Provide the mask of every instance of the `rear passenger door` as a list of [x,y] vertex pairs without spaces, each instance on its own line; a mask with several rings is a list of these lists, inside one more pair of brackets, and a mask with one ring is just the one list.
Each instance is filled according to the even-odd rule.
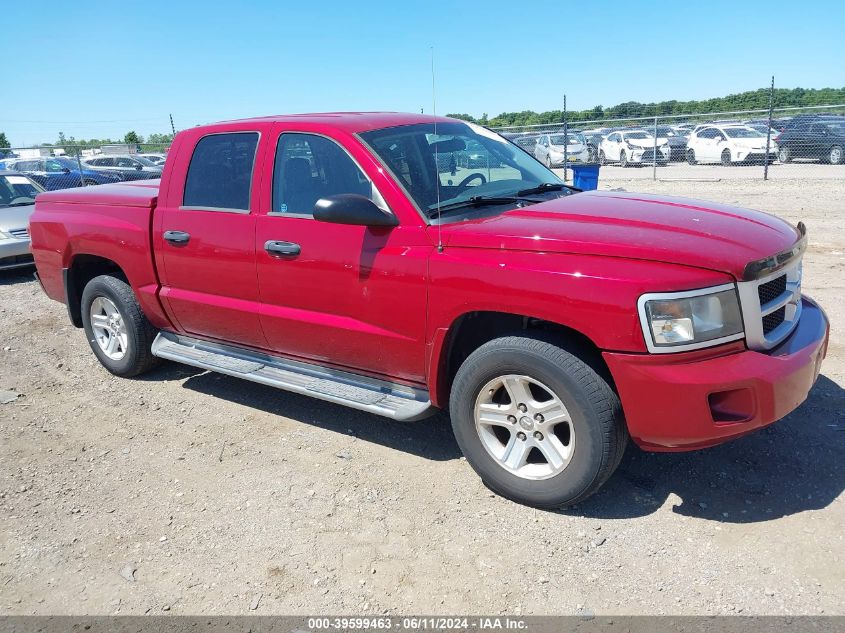
[[154,247],[162,288],[160,295],[164,306],[179,329],[186,334],[263,348],[266,343],[259,322],[259,298],[255,256],[255,211],[260,170],[256,165],[260,133],[254,128],[188,138],[181,144],[167,184],[168,189],[155,212],[154,231]]

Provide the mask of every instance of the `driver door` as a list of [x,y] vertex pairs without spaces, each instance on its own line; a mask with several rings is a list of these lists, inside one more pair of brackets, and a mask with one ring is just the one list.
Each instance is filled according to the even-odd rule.
[[255,245],[260,296],[260,322],[270,349],[281,354],[323,364],[414,382],[424,382],[427,293],[427,259],[433,247],[422,225],[401,224],[395,227],[372,227],[316,222],[312,214],[315,203],[322,197],[347,193],[363,195],[389,210],[373,182],[378,173],[366,174],[360,165],[369,157],[359,146],[346,147],[325,136],[277,127],[265,159],[267,177],[262,182],[261,209],[257,220]]

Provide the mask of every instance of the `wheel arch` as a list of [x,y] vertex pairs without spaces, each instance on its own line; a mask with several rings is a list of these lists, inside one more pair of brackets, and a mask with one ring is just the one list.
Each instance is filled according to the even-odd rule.
[[432,402],[439,407],[447,407],[452,383],[460,366],[475,349],[495,338],[523,333],[544,338],[560,345],[589,365],[615,389],[611,374],[596,343],[583,333],[565,324],[524,314],[480,310],[466,312],[456,317],[448,327],[438,330],[432,343],[428,380]]
[[80,253],[73,256],[67,267],[63,269],[63,279],[65,294],[65,301],[70,319],[73,325],[78,328],[83,328],[81,309],[82,292],[90,280],[100,275],[107,274],[114,274],[126,280],[126,275],[122,268],[115,262],[107,258],[95,255]]

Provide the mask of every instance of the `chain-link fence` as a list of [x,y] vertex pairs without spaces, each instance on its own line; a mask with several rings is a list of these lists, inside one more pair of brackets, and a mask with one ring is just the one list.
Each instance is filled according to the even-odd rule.
[[592,120],[494,128],[552,169],[561,169],[567,178],[571,177],[571,166],[583,163],[598,163],[602,165],[602,177],[606,179],[650,178],[655,180],[760,178],[841,179],[845,174],[845,105],[722,112],[688,115],[673,115]]
[[124,144],[116,143],[97,146],[84,145],[56,145],[21,148],[0,148],[0,170],[9,170],[27,176],[47,190],[53,190],[118,182],[160,178],[170,144]]
[[[606,119],[569,121],[545,124],[493,128],[571,182],[572,167],[585,163],[602,164],[600,180],[606,181],[635,179],[720,181],[738,179],[762,179],[841,180],[845,174],[845,107],[839,105]],[[170,143],[110,143],[89,145],[60,144],[21,148],[0,148],[0,169],[9,169],[26,175],[48,190],[160,177]],[[491,158],[464,152],[468,168]]]

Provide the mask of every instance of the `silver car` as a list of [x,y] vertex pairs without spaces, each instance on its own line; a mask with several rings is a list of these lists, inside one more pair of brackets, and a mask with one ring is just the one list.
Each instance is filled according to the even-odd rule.
[[29,218],[34,210],[35,196],[45,190],[27,176],[16,171],[0,171],[0,270],[8,270],[32,265],[33,261],[30,249]]
[[589,162],[590,155],[586,139],[580,132],[570,132],[565,135],[562,133],[542,134],[538,139],[534,149],[534,157],[549,168],[563,165],[565,158],[567,163],[582,163]]

